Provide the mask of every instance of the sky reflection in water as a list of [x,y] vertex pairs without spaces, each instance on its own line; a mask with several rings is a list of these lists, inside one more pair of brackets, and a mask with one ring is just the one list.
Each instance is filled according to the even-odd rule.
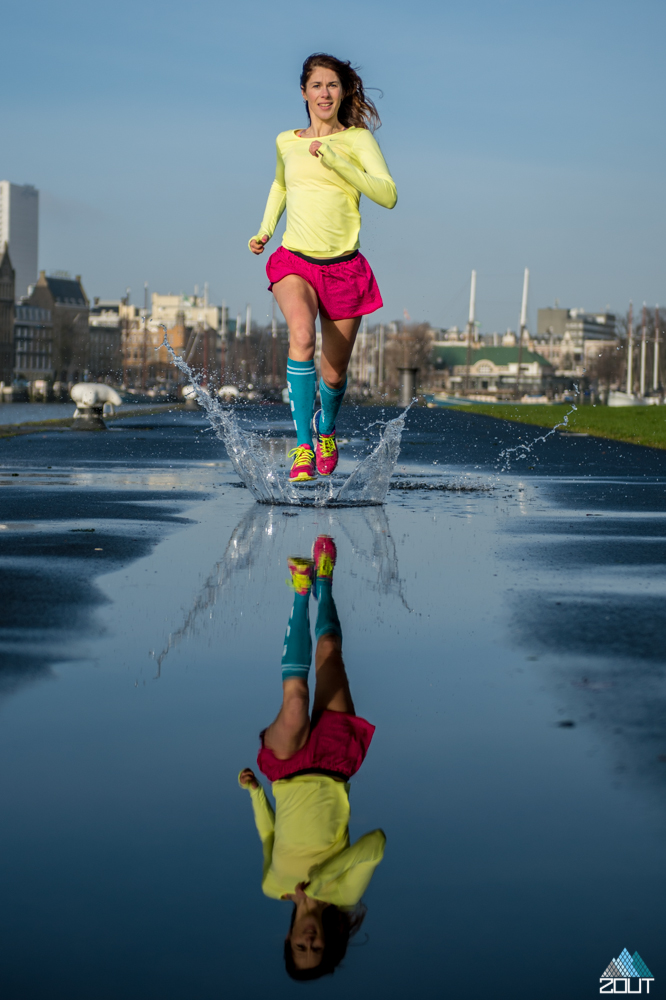
[[[600,973],[623,947],[639,951],[659,981],[664,928],[660,902],[664,889],[663,664],[658,627],[666,561],[660,484],[647,482],[486,476],[484,492],[391,491],[384,508],[286,511],[249,502],[247,491],[230,489],[227,462],[173,475],[191,490],[185,505],[162,472],[140,485],[124,470],[122,488],[139,499],[160,488],[141,513],[124,495],[122,522],[104,505],[65,528],[107,525],[107,537],[129,530],[147,543],[128,564],[121,551],[97,583],[86,577],[96,624],[65,653],[50,632],[51,664],[39,683],[28,670],[4,690],[0,786],[2,981],[11,998],[289,996],[297,989],[328,994],[362,990],[367,997],[500,995],[579,998],[597,992]],[[294,594],[285,586],[288,555],[306,555],[319,534],[333,535],[338,549],[334,596],[344,636],[344,659],[357,713],[377,727],[368,755],[351,782],[350,843],[379,828],[386,834],[386,850],[362,898],[368,913],[336,974],[304,987],[285,975],[283,951],[293,903],[262,894],[262,847],[237,772],[256,761],[260,734],[280,705],[280,656]],[[51,499],[40,516],[21,501],[15,518],[39,535],[58,508]],[[400,476],[425,482],[433,466],[405,466]],[[81,551],[96,536],[70,535]]]

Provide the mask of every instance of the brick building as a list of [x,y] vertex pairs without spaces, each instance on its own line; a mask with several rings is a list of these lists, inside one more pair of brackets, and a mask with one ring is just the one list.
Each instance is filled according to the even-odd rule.
[[25,304],[50,311],[53,325],[53,344],[52,363],[55,382],[70,383],[84,380],[89,376],[90,364],[89,303],[79,275],[74,280],[63,274],[47,275],[41,270],[38,280]]
[[115,384],[122,381],[123,364],[122,353],[122,329],[121,310],[125,307],[122,301],[95,299],[89,313],[89,377],[91,381],[109,381]]
[[53,327],[50,310],[40,307],[18,304],[15,308],[14,335],[14,376],[17,383],[26,382],[30,384],[39,381],[53,383]]

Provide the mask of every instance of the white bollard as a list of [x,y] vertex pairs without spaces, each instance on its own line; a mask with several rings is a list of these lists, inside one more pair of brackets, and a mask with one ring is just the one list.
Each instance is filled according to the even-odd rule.
[[77,383],[72,387],[70,395],[77,405],[74,415],[78,430],[103,430],[107,428],[103,418],[103,414],[106,406],[116,407],[122,405],[122,400],[118,393],[111,387],[105,384],[97,383]]

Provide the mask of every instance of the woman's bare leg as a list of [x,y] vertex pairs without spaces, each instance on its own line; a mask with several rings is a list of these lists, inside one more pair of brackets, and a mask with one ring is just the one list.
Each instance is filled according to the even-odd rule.
[[281,759],[289,758],[306,744],[310,729],[308,677],[312,659],[312,643],[309,611],[311,588],[314,575],[314,565],[311,558],[289,557],[287,561],[294,590],[293,604],[286,630],[281,661],[282,679],[282,705],[275,720],[264,733],[264,743]]
[[334,633],[322,635],[318,640],[315,653],[316,683],[313,711],[328,710],[355,714],[354,705],[352,699],[342,654],[342,637]]
[[345,382],[348,367],[357,334],[361,321],[360,317],[338,320],[331,320],[321,316],[322,338],[321,375],[328,386],[333,390],[341,389]]
[[315,323],[318,311],[318,300],[314,288],[299,275],[288,275],[273,285],[272,291],[287,323],[289,334],[289,357],[296,361],[304,362],[314,359],[316,336]]
[[283,703],[275,720],[264,732],[264,745],[270,748],[278,759],[288,759],[305,745],[310,731],[309,704],[309,691],[307,681],[301,678],[287,678],[283,683]]

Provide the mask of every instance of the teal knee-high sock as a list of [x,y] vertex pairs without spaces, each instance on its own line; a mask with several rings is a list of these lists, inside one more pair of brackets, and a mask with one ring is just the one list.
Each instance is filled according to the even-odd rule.
[[335,420],[342,404],[347,386],[347,379],[342,388],[338,390],[333,389],[327,385],[323,378],[319,379],[319,388],[321,400],[322,413],[319,419],[319,431],[324,434],[332,434],[335,428]]
[[332,593],[332,580],[328,579],[317,578],[316,589],[318,601],[318,612],[315,629],[315,634],[317,639],[326,634],[335,634],[343,637],[334,599]]
[[287,381],[292,415],[296,429],[298,445],[308,444],[312,448],[312,429],[311,424],[314,406],[316,386],[316,375],[314,361],[300,362],[288,358],[287,367]]
[[310,668],[312,656],[312,640],[310,628],[309,607],[310,594],[304,595],[296,593],[294,597],[294,602],[286,632],[282,658],[282,680],[291,677],[300,677],[307,679]]

